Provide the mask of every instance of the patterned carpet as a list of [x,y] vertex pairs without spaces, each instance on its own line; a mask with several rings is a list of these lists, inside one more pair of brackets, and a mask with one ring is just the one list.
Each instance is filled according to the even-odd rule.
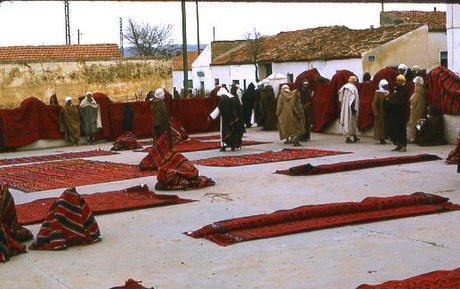
[[300,159],[319,157],[350,153],[348,152],[334,151],[304,148],[302,149],[284,149],[280,151],[269,151],[261,153],[233,156],[219,157],[215,157],[193,161],[194,164],[209,166],[217,166],[226,167],[250,165],[257,164],[286,161]]
[[[81,195],[89,206],[94,215],[145,208],[157,206],[162,206],[194,202],[194,200],[180,198],[176,195],[161,195],[149,190],[148,186],[138,186],[116,191],[103,192]],[[45,217],[50,207],[58,198],[49,198],[45,199],[41,199],[28,203],[16,205],[16,210],[18,218],[19,224],[25,225],[42,222]]]
[[0,181],[8,184],[12,188],[18,189],[27,192],[31,192],[79,186],[137,178],[154,175],[153,171],[141,171],[138,165],[131,165],[118,163],[83,160],[77,159],[75,160],[67,160],[55,162],[48,162],[35,164],[16,166],[12,166],[0,168]]
[[89,151],[73,152],[54,154],[44,155],[40,156],[26,157],[12,158],[0,159],[0,166],[16,164],[33,163],[37,162],[52,161],[71,159],[80,158],[84,158],[100,156],[106,156],[110,155],[119,154],[114,152],[101,150],[93,150]]

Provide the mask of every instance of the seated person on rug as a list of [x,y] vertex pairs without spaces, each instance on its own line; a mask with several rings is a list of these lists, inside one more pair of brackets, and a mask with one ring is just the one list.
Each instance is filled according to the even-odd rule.
[[111,151],[130,150],[138,149],[143,148],[141,147],[143,146],[138,143],[137,138],[131,131],[127,131],[117,138],[117,139],[113,144]]
[[418,145],[423,146],[427,146],[442,145],[447,143],[444,136],[443,115],[437,109],[430,105],[427,110],[429,111],[424,119],[420,119],[416,127],[416,134],[415,141]]
[[32,233],[27,229],[19,225],[16,210],[15,202],[7,184],[0,183],[0,263],[8,261],[10,257],[21,253],[25,253],[27,249],[25,245],[20,243],[33,239]]
[[153,115],[152,131],[153,145],[155,145],[159,137],[163,135],[166,131],[169,139],[169,143],[172,147],[172,139],[170,125],[169,121],[169,117],[164,99],[165,97],[165,92],[161,87],[155,90],[153,95],[149,91],[150,97],[150,101],[152,102],[151,107]]
[[79,142],[80,138],[81,131],[80,130],[81,124],[79,107],[72,104],[72,97],[65,97],[65,104],[63,108],[60,112],[59,117],[60,132],[65,134],[65,140],[70,142],[75,146],[77,146]]

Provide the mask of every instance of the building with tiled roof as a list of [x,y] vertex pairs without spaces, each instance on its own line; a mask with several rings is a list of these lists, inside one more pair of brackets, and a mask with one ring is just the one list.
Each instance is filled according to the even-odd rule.
[[[173,58],[172,66],[172,70],[175,71],[182,71],[183,69],[183,55],[181,54]],[[191,70],[192,68],[192,64],[196,59],[198,56],[198,52],[196,51],[188,51],[187,54],[187,64],[188,70]]]
[[85,60],[120,58],[122,57],[120,50],[116,44],[87,44],[85,45],[58,45],[36,46],[18,46],[0,47],[0,62],[22,62],[45,61]]
[[410,24],[426,24],[429,28],[429,32],[446,32],[446,12],[438,11],[385,11],[380,13],[380,25],[385,26],[389,25]]
[[[276,35],[263,37],[261,43],[262,48],[257,56],[258,78],[263,79],[273,73],[281,74],[286,76],[287,81],[291,81],[303,71],[313,68],[318,69],[322,76],[329,78],[333,76],[337,70],[347,69],[359,76],[368,71],[372,75],[384,67],[393,66],[404,63],[410,66],[417,65],[423,68],[430,69],[440,65],[442,55],[447,50],[446,35],[441,33],[432,33],[427,25],[419,24],[400,24],[364,29],[352,29],[342,26],[319,27],[287,32],[282,32]],[[256,81],[255,72],[255,67],[248,42],[243,42],[217,57],[213,57],[210,66],[214,82],[230,84],[234,83],[247,84]]]

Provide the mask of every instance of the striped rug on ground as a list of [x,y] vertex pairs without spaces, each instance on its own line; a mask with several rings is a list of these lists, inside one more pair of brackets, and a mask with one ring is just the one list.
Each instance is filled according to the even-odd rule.
[[[130,210],[161,206],[180,204],[192,202],[196,200],[185,199],[181,198],[176,195],[165,195],[157,194],[149,189],[147,185],[143,185],[115,191],[102,192],[91,194],[83,194],[82,196],[94,214],[97,215]],[[41,199],[28,203],[20,204],[16,205],[17,216],[19,224],[26,225],[42,222],[51,206],[58,198],[48,198],[46,199]]]
[[404,195],[388,197],[369,197],[360,202],[351,202],[301,206],[293,209],[277,211],[273,213],[249,216],[216,222],[191,232],[185,232],[186,235],[196,238],[205,238],[222,246],[226,246],[237,243],[252,240],[333,227],[407,217],[449,211],[460,210],[460,205],[450,203],[447,198],[431,194],[418,192],[411,195]]
[[293,176],[297,176],[314,175],[332,173],[355,170],[377,167],[393,165],[405,164],[428,161],[441,160],[441,158],[435,155],[425,154],[418,154],[420,155],[408,156],[394,157],[370,159],[352,161],[329,164],[314,166],[310,164],[295,166],[285,170],[277,170],[276,174],[283,174]]
[[77,160],[69,160],[17,166],[11,166],[0,168],[0,181],[9,184],[11,188],[18,189],[27,192],[31,192],[86,185],[144,177],[156,174],[151,171],[141,171],[138,165],[131,165],[119,163],[105,162],[76,159]]

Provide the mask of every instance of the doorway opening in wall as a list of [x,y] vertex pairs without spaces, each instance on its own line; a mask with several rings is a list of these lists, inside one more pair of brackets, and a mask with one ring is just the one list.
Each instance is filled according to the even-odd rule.
[[221,83],[220,82],[218,78],[215,78],[214,81],[214,85],[217,86]]
[[205,85],[204,81],[200,81],[200,86],[199,95],[200,97],[204,97],[205,95]]
[[446,51],[441,51],[440,54],[440,65],[446,67],[448,67],[448,52]]
[[291,83],[294,82],[294,77],[293,73],[287,73],[287,81]]
[[259,64],[259,74],[261,79],[265,79],[266,78],[270,75],[272,74],[272,64],[270,63],[263,63]]

